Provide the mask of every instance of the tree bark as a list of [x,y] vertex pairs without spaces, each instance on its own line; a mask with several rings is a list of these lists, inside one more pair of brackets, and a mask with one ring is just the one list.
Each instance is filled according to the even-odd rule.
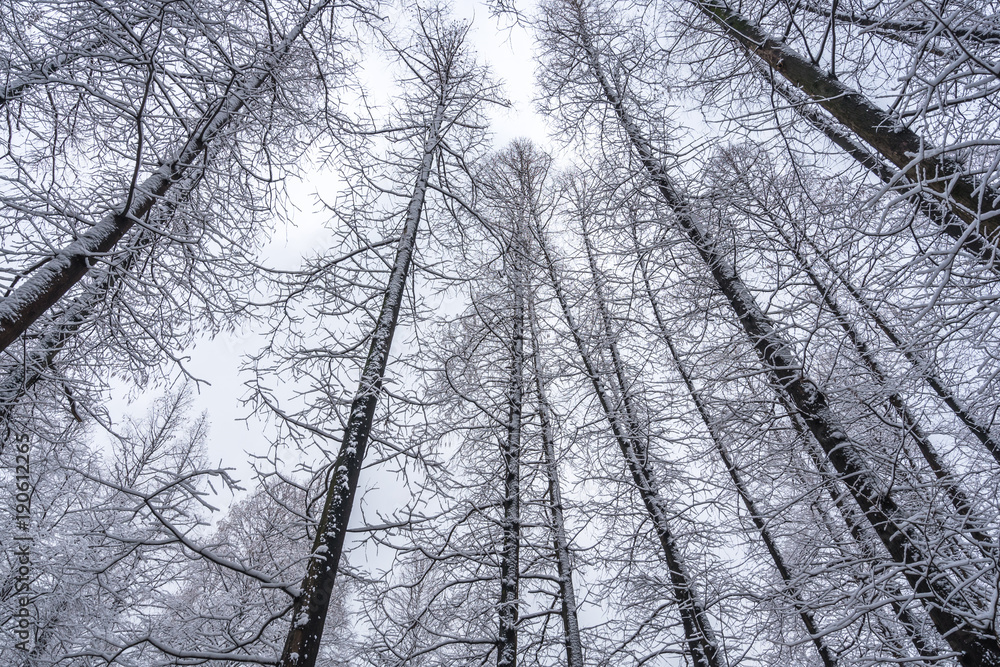
[[435,156],[441,137],[444,107],[442,102],[435,111],[423,148],[423,153],[379,315],[376,321],[367,358],[350,411],[339,453],[333,465],[324,505],[317,527],[317,532],[300,593],[294,603],[290,628],[279,664],[283,667],[314,667],[342,552],[354,499],[388,360],[392,340],[397,323],[416,242],[416,236]]
[[563,625],[567,662],[567,667],[584,667],[584,661],[573,578],[573,569],[569,541],[566,530],[556,451],[551,407],[548,399],[542,372],[540,343],[533,306],[529,295],[528,300],[529,323],[532,343],[532,355],[536,397],[538,404],[544,463],[548,485],[553,545],[556,562],[561,606],[560,615]]

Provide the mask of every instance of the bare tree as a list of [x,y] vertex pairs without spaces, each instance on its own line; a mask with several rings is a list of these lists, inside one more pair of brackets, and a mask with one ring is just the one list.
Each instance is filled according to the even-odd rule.
[[[982,610],[973,599],[955,605],[954,594],[961,585],[928,560],[922,536],[910,527],[906,507],[900,505],[888,487],[866,463],[864,453],[848,435],[822,387],[805,375],[802,362],[758,304],[732,264],[719,253],[717,244],[694,215],[690,203],[675,184],[631,113],[628,85],[610,75],[604,63],[615,55],[606,51],[610,26],[615,19],[609,11],[571,1],[548,5],[545,27],[552,85],[568,72],[585,70],[589,79],[581,82],[595,91],[592,100],[601,100],[619,124],[620,131],[663,204],[671,210],[673,224],[688,238],[730,306],[766,369],[773,374],[842,478],[895,562],[905,567],[908,579],[919,594],[926,595],[925,606],[939,631],[962,657],[963,665],[987,665],[1000,661],[1000,644],[988,629],[971,625]],[[601,33],[594,30],[599,12]]]
[[[556,262],[537,211],[532,217],[533,234],[540,248],[541,258],[563,316],[614,440],[620,448],[633,482],[651,519],[664,556],[672,586],[672,591],[682,620],[688,655],[695,664],[708,667],[722,664],[722,651],[703,605],[694,587],[670,525],[670,512],[664,499],[660,495],[659,484],[653,473],[647,439],[636,412],[635,397],[631,395],[629,382],[612,333],[607,328],[608,322],[602,296],[597,293],[599,315],[602,327],[603,353],[609,355],[608,367],[599,364],[596,351],[587,343],[587,336],[577,323],[560,279]],[[599,284],[599,275],[592,275],[595,285]],[[587,215],[586,209],[576,213]]]
[[[513,303],[512,360],[527,366],[526,356],[530,356],[543,465],[547,481],[548,503],[559,590],[560,616],[562,620],[567,663],[568,667],[583,667],[583,648],[580,632],[569,540],[567,534],[556,452],[554,416],[546,389],[545,375],[543,371],[540,332],[541,325],[533,296],[536,280],[532,265],[537,263],[535,247],[532,241],[531,220],[555,202],[545,202],[547,182],[550,176],[551,159],[527,141],[516,141],[495,156],[495,164],[481,176],[485,202],[507,226],[504,257]],[[515,390],[512,383],[510,398],[522,397],[530,383],[526,376],[520,379],[524,386]],[[520,352],[524,339],[530,340],[530,353]]]
[[825,116],[815,108],[816,103],[801,94],[792,86],[775,78],[772,71],[759,67],[757,71],[767,84],[793,109],[795,113],[888,187],[899,185],[911,191],[917,186],[914,196],[916,211],[958,242],[960,246],[991,268],[996,269],[996,245],[979,234],[967,234],[968,226],[967,222],[942,206],[930,196],[919,191],[919,183],[912,183],[905,174],[901,175],[857,140],[834,119]]
[[402,216],[402,229],[375,323],[368,340],[368,353],[344,428],[343,439],[326,486],[326,498],[316,528],[316,536],[301,589],[292,612],[292,622],[281,658],[281,665],[310,667],[316,663],[328,603],[337,573],[352,508],[379,398],[417,241],[418,230],[435,164],[442,173],[446,172],[443,155],[457,155],[457,147],[449,144],[445,138],[455,126],[476,126],[476,113],[482,105],[496,100],[496,93],[467,53],[468,26],[450,22],[440,10],[418,10],[413,35],[397,47],[390,42],[391,50],[405,68],[412,88],[398,133],[415,144],[417,156],[411,176],[412,189]]
[[[197,572],[205,564],[229,563],[231,584],[247,584],[260,593],[260,573],[250,565],[241,566],[197,545],[197,536],[206,526],[206,517],[219,491],[237,488],[228,471],[206,465],[203,449],[208,435],[206,415],[191,418],[191,392],[185,387],[157,399],[145,417],[126,420],[116,432],[107,432],[64,419],[64,431],[45,433],[37,429],[30,434],[32,505],[27,533],[32,537],[29,594],[33,616],[31,648],[27,653],[6,642],[0,650],[9,664],[32,664],[84,659],[127,663],[131,661],[160,664],[198,653],[259,658],[253,632],[260,632],[260,617],[252,621],[249,641],[235,640],[225,631],[256,615],[255,603],[223,611],[215,606],[215,633],[207,628],[197,637],[183,631],[184,622],[204,623],[197,613],[176,603],[173,592],[198,576]],[[3,615],[14,613],[21,597],[3,586]],[[17,525],[5,508],[3,527],[5,545]],[[10,584],[20,564],[13,551],[4,555],[13,568],[3,574]],[[101,435],[112,438],[110,443],[100,443]],[[4,477],[15,471],[4,466]],[[256,563],[266,570],[271,565]]]
[[[654,316],[654,322],[667,348],[710,438],[754,524],[782,580],[786,586],[804,626],[826,667],[833,667],[840,664],[835,653],[826,643],[814,615],[796,586],[792,572],[766,522],[766,516],[759,508],[760,503],[753,498],[740,470],[727,449],[723,436],[709,412],[709,408],[695,385],[690,372],[685,366],[669,333],[652,285],[646,259],[637,246],[639,253],[637,261],[643,286]],[[634,240],[638,247],[638,238],[634,234]]]
[[[121,255],[90,277],[89,284],[45,325],[31,348],[18,358],[9,361],[3,366],[6,372],[0,385],[0,423],[6,424],[17,405],[36,384],[47,379],[63,384],[64,390],[76,419],[81,419],[68,372],[56,372],[56,360],[68,348],[81,347],[78,337],[94,330],[96,320],[108,315],[109,305],[124,279],[137,275],[137,265],[154,263],[150,254],[163,250],[164,238],[146,228],[135,232]],[[199,178],[195,175],[187,177],[188,182],[173,193],[181,200],[172,197],[161,202],[152,213],[161,229],[168,230],[177,227],[178,207],[197,185]],[[124,354],[140,366],[155,366],[157,355],[128,354],[140,345],[134,335]],[[110,373],[115,365],[114,360],[90,346],[88,362],[93,365],[102,360],[105,372]],[[167,347],[172,328],[160,327],[156,342],[162,350]],[[100,340],[104,347],[114,348],[113,335]],[[123,320],[127,315],[119,311],[113,316]],[[134,315],[139,308],[135,307],[128,312]],[[113,330],[116,325],[110,324],[105,327]],[[91,377],[90,388],[96,384]]]
[[[186,105],[195,115],[188,117],[171,114],[174,125],[159,130],[172,138],[169,142],[156,141],[148,146],[146,132],[158,140],[157,131],[146,127],[147,103],[156,98],[158,81],[156,74],[157,33],[148,38],[151,44],[141,43],[143,60],[141,85],[122,94],[138,98],[138,107],[120,115],[135,122],[127,135],[133,138],[124,167],[131,171],[114,177],[125,186],[117,204],[93,210],[93,216],[77,212],[73,204],[54,202],[46,190],[35,196],[30,176],[23,177],[26,200],[20,203],[16,197],[9,198],[11,207],[30,219],[36,215],[32,208],[54,208],[72,221],[87,220],[86,229],[72,234],[72,239],[53,253],[49,249],[61,242],[53,238],[45,238],[46,251],[30,265],[12,272],[11,288],[0,306],[0,349],[5,349],[89,272],[97,260],[111,253],[133,226],[149,224],[144,220],[150,211],[190,170],[199,169],[212,153],[221,150],[217,138],[238,129],[247,104],[266,95],[297,41],[329,8],[329,2],[317,2],[292,19],[292,25],[276,43],[258,51],[250,51],[247,65],[231,63],[229,74],[198,99]],[[73,202],[70,193],[59,193],[68,202]],[[143,178],[143,171],[151,167],[150,173]]]
[[925,184],[954,205],[951,212],[964,220],[969,226],[969,230],[960,229],[953,225],[945,225],[944,231],[960,242],[966,243],[968,251],[978,255],[984,246],[991,252],[997,225],[991,221],[998,195],[988,181],[973,179],[961,164],[908,127],[897,115],[883,109],[859,91],[842,82],[836,75],[822,69],[814,58],[802,56],[782,38],[770,35],[754,21],[720,0],[697,2],[698,8],[719,27],[752,58],[758,59],[817,102],[838,121],[860,137],[914,182]]

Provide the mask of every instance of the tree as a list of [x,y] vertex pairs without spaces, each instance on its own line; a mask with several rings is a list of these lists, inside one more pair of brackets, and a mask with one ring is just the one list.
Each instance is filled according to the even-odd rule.
[[[536,279],[529,268],[539,260],[532,241],[532,220],[537,221],[548,204],[543,200],[552,161],[527,141],[516,141],[495,157],[495,165],[482,176],[486,200],[494,211],[503,234],[505,269],[512,298],[512,368],[525,368],[512,381],[510,395],[511,404],[531,391],[528,387],[533,383],[543,464],[548,490],[548,508],[559,591],[558,595],[568,667],[582,667],[584,658],[578,618],[570,545],[567,533],[557,459],[553,411],[548,398],[543,370],[539,320],[532,296]],[[532,383],[525,374],[528,363],[525,356],[530,356]],[[523,351],[523,339],[530,340],[530,355]],[[515,379],[520,386],[514,389]]]
[[[203,659],[230,659],[234,662],[273,662],[272,648],[281,643],[286,632],[285,617],[291,604],[290,586],[286,584],[299,576],[301,563],[311,544],[305,491],[291,482],[271,478],[263,480],[258,489],[233,505],[217,530],[204,538],[203,557],[193,560],[186,568],[177,588],[162,603],[163,613],[157,638],[158,647],[167,647],[177,656],[195,659],[200,652]],[[331,598],[325,631],[328,641],[320,652],[320,664],[334,666],[353,664],[357,656],[348,604],[353,592],[351,582],[340,581]]]
[[[979,604],[970,600],[954,606],[952,595],[960,584],[927,560],[921,536],[908,526],[907,511],[865,462],[865,457],[849,437],[822,387],[803,373],[803,365],[768,316],[764,313],[731,263],[719,254],[716,243],[695,217],[691,205],[667,173],[664,166],[632,116],[627,86],[610,76],[601,58],[614,58],[614,52],[603,51],[615,35],[606,28],[614,20],[610,12],[577,2],[547,4],[545,29],[551,40],[547,45],[551,76],[550,90],[569,80],[566,74],[582,68],[589,74],[585,84],[597,93],[589,99],[602,101],[619,124],[622,134],[661,201],[672,213],[672,223],[688,238],[727,301],[768,372],[773,375],[853,495],[895,562],[906,567],[908,580],[918,593],[928,596],[925,605],[939,631],[959,654],[964,665],[986,665],[1000,661],[1000,643],[987,629],[971,629],[972,618],[978,614]],[[603,32],[594,32],[595,12],[599,11]]]
[[[0,455],[17,503],[0,507],[2,543],[33,541],[29,595],[15,551],[0,560],[0,621],[31,615],[29,648],[5,638],[0,654],[10,664],[237,664],[410,666],[600,664],[784,665],[927,664],[1000,665],[996,619],[1000,448],[992,430],[1000,381],[998,358],[996,109],[1000,24],[981,1],[789,2],[544,0],[536,16],[517,15],[538,30],[540,105],[562,144],[556,158],[522,139],[491,151],[487,113],[505,100],[473,54],[470,24],[451,22],[444,7],[299,2],[7,0],[0,15],[0,107],[7,136],[0,162]],[[265,342],[246,364],[252,408],[268,419],[269,453],[253,460],[256,486],[213,528],[219,488],[240,491],[228,470],[203,461],[208,417],[190,417],[191,392],[169,392],[145,418],[115,418],[104,402],[120,383],[143,394],[162,379],[188,375],[183,348],[198,337],[246,325]],[[285,267],[265,245],[275,224],[292,223],[281,180],[318,171],[327,221],[311,256]],[[30,493],[32,521],[15,515]],[[397,74],[397,87],[381,89],[382,74]]]
[[793,575],[777,543],[766,523],[766,515],[759,509],[760,503],[753,498],[740,470],[734,461],[725,444],[724,436],[709,413],[709,408],[695,385],[690,371],[685,367],[677,348],[668,332],[659,304],[653,290],[647,262],[638,246],[638,238],[634,226],[633,233],[639,255],[637,259],[639,274],[653,313],[655,324],[670,353],[671,358],[683,382],[711,440],[735,488],[763,542],[782,580],[786,586],[804,626],[826,667],[834,667],[839,664],[837,657],[825,641],[814,616],[796,586]]
[[[57,358],[66,355],[66,350],[81,347],[80,334],[96,329],[95,322],[112,309],[106,306],[121,289],[121,282],[136,278],[138,264],[167,268],[162,256],[154,260],[150,255],[164,245],[162,237],[147,229],[140,229],[120,256],[94,275],[81,293],[76,296],[41,329],[32,348],[4,365],[6,373],[0,387],[0,423],[7,424],[18,403],[39,383],[47,379],[63,386],[63,390],[77,419],[81,419],[68,371],[73,363],[61,364],[68,369],[56,372]],[[123,346],[126,360],[114,359],[116,326],[106,325],[107,335],[100,346],[109,349],[103,356],[103,368],[108,371],[125,364],[139,367],[140,372],[157,364],[157,355],[139,353],[141,343],[134,333]],[[176,226],[180,202],[169,199],[161,203],[153,213],[163,231]],[[168,341],[179,343],[171,327],[161,327],[153,342],[162,350],[168,348]],[[109,315],[120,321],[131,315],[135,317],[141,309],[136,306]],[[198,183],[193,178],[187,187],[180,187],[175,191],[183,200]],[[95,365],[99,352],[90,347],[88,362]],[[146,294],[148,301],[153,303],[153,295]],[[41,401],[40,394],[35,394],[35,401]],[[152,324],[146,324],[146,332],[152,328]],[[30,432],[30,426],[21,428]]]
[[[610,434],[622,453],[629,473],[653,524],[668,570],[674,596],[683,624],[688,654],[694,664],[708,666],[721,664],[720,648],[704,607],[694,587],[670,525],[670,514],[665,499],[660,496],[660,485],[652,468],[648,434],[638,415],[637,397],[632,394],[625,369],[612,332],[598,275],[591,264],[600,326],[597,342],[588,344],[588,337],[578,324],[561,282],[555,258],[548,245],[540,211],[531,211],[532,232],[539,246],[540,258],[579,356],[610,430]],[[574,217],[586,232],[589,194],[582,183],[576,182],[569,186],[573,192]]]
[[[951,203],[951,212],[967,222],[970,229],[964,230],[955,225],[946,225],[943,230],[977,256],[985,246],[991,254],[997,227],[991,220],[998,196],[989,181],[992,174],[987,173],[978,180],[971,176],[959,161],[947,155],[948,149],[940,149],[908,127],[899,116],[880,107],[861,92],[842,82],[831,69],[824,72],[815,56],[804,57],[782,38],[775,38],[753,21],[720,0],[697,2],[698,9],[724,31],[727,38],[740,45],[751,58],[758,59],[818,103],[838,121],[870,145],[884,158],[892,163],[911,181],[929,187]],[[836,21],[837,9],[831,8],[831,15]]]
[[[31,538],[29,597],[34,620],[29,652],[22,651],[12,643],[2,646],[4,658],[11,664],[32,664],[80,659],[133,660],[154,664],[200,648],[187,643],[172,647],[169,640],[176,627],[162,627],[158,619],[169,602],[172,587],[188,579],[200,556],[188,549],[205,522],[205,509],[211,509],[212,481],[232,489],[235,485],[227,471],[205,465],[203,449],[207,435],[206,416],[190,419],[191,393],[183,388],[156,400],[146,417],[124,423],[104,453],[97,443],[96,432],[72,420],[63,423],[63,431],[48,435],[37,429],[31,434],[30,462],[31,506],[28,533]],[[9,618],[22,604],[13,584],[19,563],[13,551],[5,553],[3,615]],[[234,650],[225,634],[209,635],[219,656]],[[5,507],[4,544],[10,543],[17,525]],[[14,468],[4,468],[5,477],[14,473]]]
[[774,78],[771,72],[760,67],[757,73],[773,91],[787,102],[798,116],[873,175],[887,187],[902,186],[906,186],[912,191],[916,185],[916,189],[911,198],[915,203],[916,212],[933,223],[947,234],[958,241],[960,246],[987,265],[996,268],[995,244],[978,235],[966,235],[968,224],[958,216],[939,205],[931,196],[919,191],[919,183],[915,184],[909,181],[905,175],[900,175],[892,167],[844,130],[834,121],[824,116],[814,108],[816,104],[799,93],[791,86]]
[[316,537],[301,588],[292,613],[292,623],[281,658],[281,665],[311,667],[316,661],[329,600],[343,548],[346,532],[381,390],[416,245],[418,227],[425,204],[433,168],[444,172],[441,155],[457,155],[455,148],[447,143],[446,136],[453,127],[476,126],[475,116],[482,105],[496,100],[496,93],[467,53],[465,43],[469,27],[449,22],[439,10],[417,10],[415,33],[405,46],[388,43],[407,71],[412,88],[399,134],[416,144],[417,157],[412,174],[412,189],[402,217],[403,225],[389,277],[383,292],[382,303],[369,338],[369,350],[344,429],[343,439],[326,490],[326,497],[316,530]]
[[[217,139],[239,128],[247,103],[265,96],[298,40],[329,9],[329,2],[319,2],[292,16],[290,29],[273,45],[234,55],[235,63],[223,54],[225,75],[219,79],[194,72],[177,75],[181,80],[191,78],[210,84],[204,92],[189,91],[181,84],[181,96],[194,96],[179,106],[192,114],[176,113],[172,100],[156,96],[161,88],[171,90],[170,67],[157,65],[156,58],[165,27],[156,31],[144,30],[139,44],[141,76],[137,83],[126,76],[117,81],[125,99],[138,99],[136,108],[118,112],[115,118],[134,123],[126,126],[128,140],[121,150],[123,174],[114,174],[115,185],[126,184],[118,202],[107,207],[83,208],[93,214],[78,214],[70,193],[60,192],[53,199],[46,189],[36,194],[30,164],[17,164],[16,169],[26,172],[15,181],[15,194],[7,198],[7,205],[31,221],[38,216],[41,225],[59,228],[61,216],[77,224],[81,216],[89,222],[56,252],[48,250],[62,242],[42,232],[44,251],[30,251],[36,240],[13,237],[14,242],[21,242],[29,249],[7,248],[7,255],[32,257],[30,265],[13,272],[11,289],[0,307],[0,350],[5,349],[89,272],[96,258],[110,254],[133,226],[142,222],[150,211],[189,171],[212,163],[208,156],[222,152]],[[160,102],[170,110],[166,127],[146,127],[147,115],[154,116],[153,109]],[[71,167],[59,162],[57,172],[47,176],[54,179]],[[163,82],[157,76],[158,68],[167,70]],[[157,141],[147,146],[147,133]],[[45,208],[55,209],[55,215],[45,214]],[[192,67],[204,66],[195,57]],[[212,34],[206,37],[212,51]],[[64,157],[69,163],[75,158],[72,154]],[[140,178],[146,168],[151,172],[144,178]],[[165,141],[158,139],[161,133],[169,138]],[[100,122],[89,116],[87,122]]]

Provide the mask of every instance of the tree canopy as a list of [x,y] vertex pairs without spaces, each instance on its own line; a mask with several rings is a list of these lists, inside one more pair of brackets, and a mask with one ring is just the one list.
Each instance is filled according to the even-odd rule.
[[[796,0],[571,0],[377,3],[360,0],[0,0],[0,478],[0,662],[21,666],[279,665],[283,667],[628,666],[731,667],[917,665],[1000,667],[1000,163],[1000,5],[990,0]],[[222,416],[237,412],[263,448],[242,442]],[[215,339],[239,348],[207,362],[192,350]],[[495,129],[541,122],[545,136],[504,136]],[[210,364],[225,364],[226,391],[207,391]]]

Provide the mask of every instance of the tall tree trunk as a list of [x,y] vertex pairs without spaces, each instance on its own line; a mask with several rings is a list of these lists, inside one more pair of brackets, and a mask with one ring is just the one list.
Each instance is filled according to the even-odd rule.
[[[841,480],[825,458],[825,454],[812,437],[808,428],[792,406],[786,394],[773,382],[774,393],[802,446],[803,453],[811,462],[825,493],[841,518],[860,554],[862,561],[877,564],[884,560],[884,556],[879,555],[877,545],[879,541],[877,535],[870,535],[871,529],[865,525],[865,520],[854,503],[849,490],[840,488]],[[897,619],[919,655],[933,662],[941,659],[940,653],[936,650],[933,643],[922,632],[920,622],[900,600],[911,596],[890,581],[886,583],[885,596]],[[871,585],[859,574],[854,577],[858,583],[867,587]]]
[[[779,398],[784,405],[786,412],[795,432],[803,443],[807,454],[820,477],[823,488],[844,522],[864,561],[877,562],[881,560],[864,525],[864,521],[847,499],[851,492],[839,488],[839,478],[811,439],[808,428],[786,402],[785,398],[779,391]],[[905,596],[901,589],[890,583],[887,589],[887,597],[895,615],[917,652],[921,657],[936,661],[940,659],[940,654],[936,651],[932,642],[922,634],[920,622],[915,618],[908,608],[899,601]]]
[[[640,257],[640,266],[647,294],[652,307],[657,327],[668,346],[686,386],[719,453],[770,553],[777,556],[775,563],[786,584],[790,586],[790,579],[786,576],[787,566],[778,565],[781,555],[762,520],[762,515],[747,503],[752,501],[721,439],[708,419],[706,407],[697,392],[690,375],[683,367],[674,345],[666,332],[665,324],[652,288],[645,261]],[[837,476],[811,443],[808,430],[787,403],[783,395],[779,394],[794,429],[804,444],[822,481],[823,487],[861,552],[863,560],[873,562],[879,559],[856,512],[845,500],[846,493],[836,489]],[[939,658],[938,653],[921,633],[918,623],[907,608],[898,601],[903,595],[897,587],[888,590],[889,602],[897,618],[919,654],[926,658]],[[816,621],[808,622],[803,618],[804,625],[810,633],[825,664],[831,664],[832,651],[813,628]],[[811,614],[792,587],[793,598],[798,602],[800,614]]]
[[516,240],[508,250],[505,260],[508,266],[513,302],[511,338],[509,342],[511,356],[507,396],[508,418],[505,441],[500,444],[504,470],[502,537],[500,568],[499,627],[497,649],[497,667],[517,667],[517,627],[519,616],[520,551],[521,531],[520,506],[520,471],[524,391],[525,354],[524,350],[525,328],[525,303],[522,250]]
[[193,129],[175,151],[159,168],[140,182],[139,175],[143,147],[140,143],[130,187],[117,211],[110,213],[59,251],[43,265],[32,273],[16,290],[0,302],[0,351],[5,349],[22,334],[84,276],[95,263],[110,252],[139,219],[144,217],[198,161],[204,159],[211,143],[234,119],[248,99],[270,82],[275,69],[310,22],[329,7],[331,0],[321,0],[307,11],[298,22],[249,75],[235,79],[232,87],[226,96],[208,105],[208,111],[200,118],[191,123]]
[[775,566],[812,642],[826,667],[837,667],[838,661],[836,654],[826,643],[813,614],[806,604],[794,581],[793,575],[784,558],[743,478],[727,449],[721,435],[709,414],[707,406],[702,398],[669,335],[656,298],[653,292],[645,260],[640,256],[638,260],[645,289],[661,339],[666,343],[676,367],[716,450],[734,485]]
[[301,590],[294,603],[291,625],[279,664],[283,667],[314,667],[342,552],[349,520],[392,342],[404,294],[433,162],[441,138],[444,109],[443,101],[436,109],[423,146],[423,153],[382,304],[371,338],[370,348],[344,431],[343,441],[333,466],[325,501]]
[[[972,226],[975,232],[995,243],[1000,231],[1000,193],[986,183],[977,183],[972,177],[963,173],[960,165],[952,159],[939,154],[931,145],[888,112],[793,50],[781,40],[771,37],[760,26],[728,6],[724,0],[696,0],[699,8],[752,56],[762,61],[817,102],[841,123],[868,143],[881,155],[906,173],[912,181],[925,184],[955,204],[953,212]],[[964,241],[964,230],[953,229],[949,226],[944,229],[957,240]]]
[[912,437],[918,449],[958,513],[962,517],[963,527],[988,559],[996,546],[995,541],[987,535],[984,521],[975,514],[971,501],[959,485],[955,476],[937,450],[900,393],[890,390],[890,379],[879,363],[874,352],[837,302],[829,286],[825,285],[775,219],[772,223],[801,270],[805,273],[851,343],[865,367],[887,394],[886,399],[900,419],[902,431]]
[[659,485],[650,467],[646,441],[639,436],[641,429],[622,412],[622,404],[604,378],[584,340],[561,284],[552,255],[547,246],[539,219],[535,218],[535,233],[543,255],[544,264],[561,310],[602,409],[624,458],[636,488],[651,519],[662,548],[669,574],[673,593],[681,618],[690,658],[696,667],[722,667],[724,659],[704,607],[691,582],[677,544],[670,527],[668,509],[659,494]]
[[698,225],[684,196],[677,190],[629,113],[619,91],[611,82],[601,64],[579,0],[566,0],[577,18],[577,34],[592,74],[664,204],[672,210],[675,223],[691,242],[729,303],[752,345],[767,369],[773,373],[833,465],[848,487],[894,561],[904,566],[907,578],[920,596],[937,628],[957,653],[964,667],[982,667],[1000,665],[1000,646],[995,635],[986,627],[976,627],[972,621],[980,617],[983,610],[969,608],[959,597],[959,590],[955,583],[920,546],[920,535],[909,524],[909,513],[897,503],[890,489],[868,468],[865,456],[848,436],[820,387],[804,374],[802,364],[758,304],[731,264],[717,251],[714,240]]
[[551,406],[547,395],[541,363],[540,339],[533,304],[528,294],[528,318],[532,343],[532,353],[535,390],[538,406],[545,470],[548,483],[550,517],[554,552],[556,561],[561,608],[560,615],[563,625],[567,662],[567,667],[584,667],[584,661],[573,578],[573,570],[569,542],[565,527],[565,523]]
[[[68,341],[73,338],[124,274],[128,273],[142,255],[147,254],[156,240],[156,233],[144,228],[138,232],[119,258],[110,263],[106,275],[88,289],[74,298],[37,339],[32,349],[25,352],[20,362],[11,368],[0,381],[0,427],[6,425],[15,407],[25,394],[54,367],[55,360]],[[184,184],[177,187],[181,194],[179,199],[167,201],[152,211],[159,221],[153,226],[166,225],[183,199],[190,195],[201,180],[202,172],[194,170],[184,177]],[[4,444],[0,439],[0,453]]]
[[965,408],[945,381],[933,371],[932,362],[914,350],[913,345],[886,320],[872,303],[807,235],[802,234],[803,241],[813,250],[866,314],[905,357],[933,391],[935,392],[976,439],[980,441],[999,464],[1000,462],[1000,440],[991,435],[990,428]]
[[[779,95],[785,99],[798,115],[881,181],[888,186],[902,184],[917,185],[905,174],[900,174],[857,142],[831,120],[813,107],[814,103],[800,94],[791,86],[774,78],[773,72],[761,63],[756,62],[758,73]],[[918,191],[914,195],[917,211],[951,237],[960,241],[960,247],[977,258],[994,271],[1000,272],[1000,248],[993,242],[969,228],[968,223],[922,192]]]

